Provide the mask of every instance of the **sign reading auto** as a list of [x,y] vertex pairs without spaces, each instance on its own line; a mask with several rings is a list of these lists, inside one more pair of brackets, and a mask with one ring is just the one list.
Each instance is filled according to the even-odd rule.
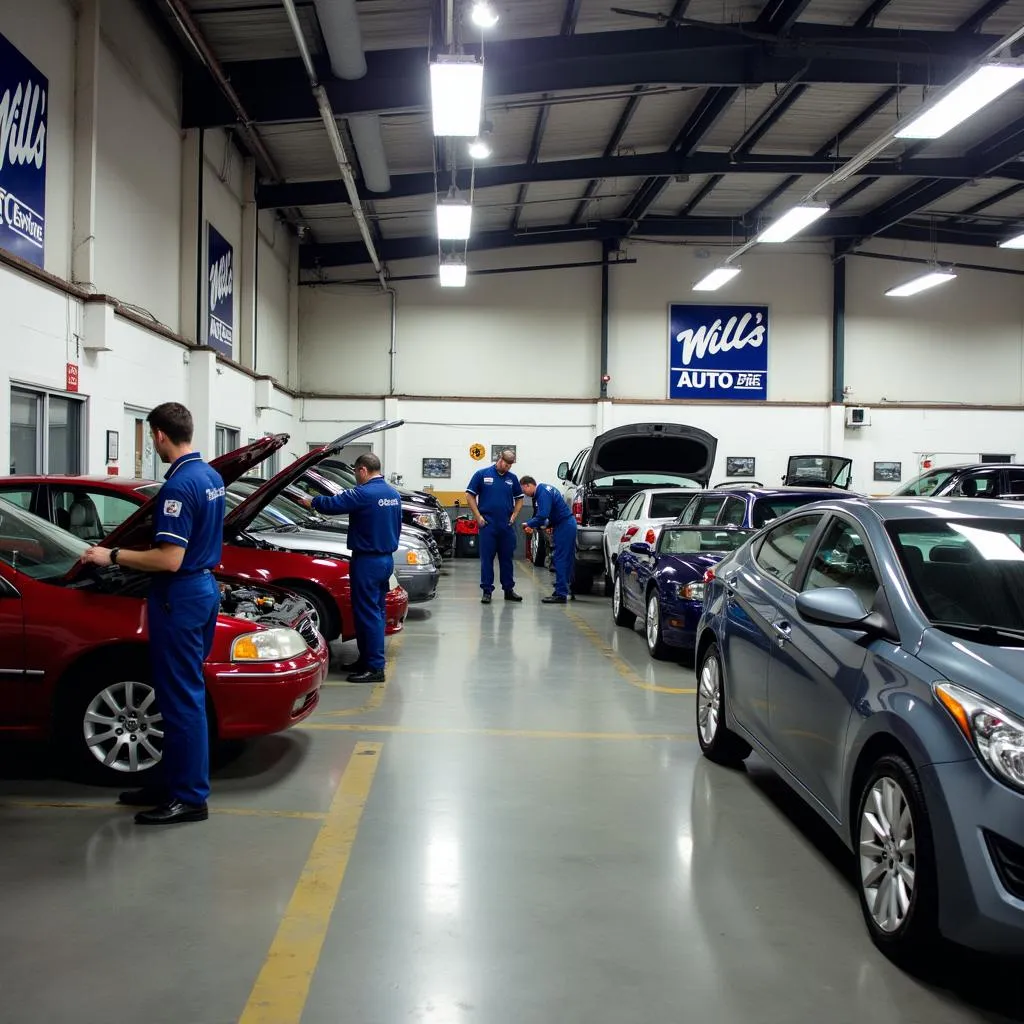
[[768,333],[768,306],[749,306],[686,304],[669,304],[669,399],[767,400]]
[[229,358],[233,358],[233,301],[234,295],[233,246],[208,222],[207,259],[207,299],[208,317],[207,344]]
[[48,81],[4,36],[0,35],[0,247],[40,267],[44,264],[45,191]]

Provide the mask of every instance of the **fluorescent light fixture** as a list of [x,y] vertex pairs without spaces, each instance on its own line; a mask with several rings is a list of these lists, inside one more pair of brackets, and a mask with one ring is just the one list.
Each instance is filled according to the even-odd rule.
[[491,28],[498,22],[499,17],[490,4],[483,0],[479,0],[473,6],[471,14],[471,18],[474,24],[482,28]]
[[723,265],[712,270],[694,285],[692,291],[712,291],[717,290],[740,273],[741,268],[737,265]]
[[458,257],[444,257],[440,263],[439,272],[439,282],[441,287],[465,287],[467,279],[467,264]]
[[482,109],[483,75],[483,65],[470,56],[449,56],[430,64],[430,75],[433,130],[435,136],[454,136],[474,138],[479,135]]
[[928,105],[923,112],[903,128],[894,132],[895,138],[933,139],[941,137],[966,119],[1016,85],[1024,79],[1024,65],[1001,63],[984,64],[958,86],[932,104]]
[[1014,249],[1024,249],[1024,232],[1003,242],[999,243],[999,248]]
[[787,241],[828,212],[830,207],[826,204],[806,204],[793,207],[762,231],[756,240],[760,243],[779,243]]
[[481,160],[489,158],[492,152],[490,145],[483,138],[478,138],[469,144],[468,149],[469,156],[475,160]]
[[472,213],[472,206],[467,202],[455,199],[446,199],[437,203],[437,224],[438,238],[442,240],[467,240],[470,236]]
[[955,279],[957,275],[951,271],[934,270],[884,292],[887,297],[908,297]]

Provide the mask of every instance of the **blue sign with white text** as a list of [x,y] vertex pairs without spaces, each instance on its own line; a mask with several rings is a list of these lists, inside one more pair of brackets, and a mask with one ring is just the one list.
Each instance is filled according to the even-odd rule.
[[669,304],[669,399],[767,400],[768,335],[768,306]]
[[44,247],[48,79],[4,37],[0,34],[0,248],[40,267],[44,265]]
[[212,225],[208,223],[208,245],[207,249],[208,285],[207,299],[208,319],[207,344],[229,358],[233,358],[233,248]]

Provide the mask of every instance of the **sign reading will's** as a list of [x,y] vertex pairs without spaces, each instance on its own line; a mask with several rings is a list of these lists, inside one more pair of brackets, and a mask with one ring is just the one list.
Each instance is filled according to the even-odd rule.
[[46,154],[48,79],[4,37],[0,34],[0,248],[40,267],[44,265]]
[[207,250],[208,280],[207,302],[208,316],[207,344],[229,358],[233,358],[233,248],[209,222]]
[[669,309],[669,399],[767,400],[768,333],[768,306],[670,304]]

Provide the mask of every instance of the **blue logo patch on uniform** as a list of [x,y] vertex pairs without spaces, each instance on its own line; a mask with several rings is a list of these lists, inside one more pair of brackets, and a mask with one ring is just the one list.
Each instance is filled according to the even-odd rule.
[[180,515],[182,505],[180,500],[164,500],[163,507],[163,514],[170,517],[179,517]]

